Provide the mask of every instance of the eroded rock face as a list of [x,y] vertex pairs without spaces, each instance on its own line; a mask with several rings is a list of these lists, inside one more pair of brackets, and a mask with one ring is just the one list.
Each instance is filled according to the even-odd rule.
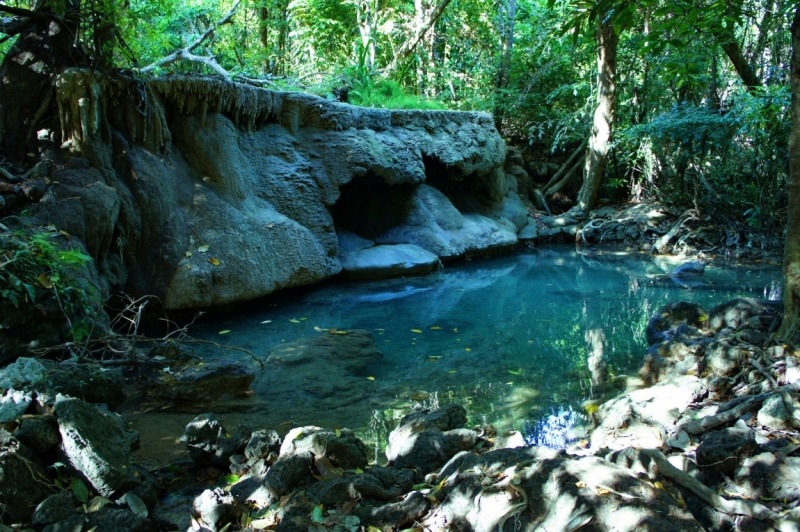
[[[55,224],[84,242],[108,288],[162,297],[167,308],[207,307],[255,298],[283,288],[313,283],[340,272],[335,223],[361,236],[369,220],[349,218],[337,204],[359,195],[359,188],[378,185],[388,191],[393,209],[386,210],[374,195],[358,212],[379,211],[382,244],[415,244],[439,257],[453,257],[469,251],[516,244],[516,232],[527,223],[525,208],[517,195],[519,180],[504,173],[506,149],[489,114],[435,111],[394,111],[362,108],[328,101],[309,95],[275,92],[209,79],[178,78],[149,81],[147,115],[138,114],[142,87],[118,85],[113,95],[104,92],[88,71],[69,70],[58,80],[59,100],[67,110],[83,97],[96,114],[88,119],[63,112],[65,139],[79,157],[52,176],[60,183],[60,194],[44,193],[38,211],[41,222]],[[103,102],[113,96],[116,105],[105,115]]]

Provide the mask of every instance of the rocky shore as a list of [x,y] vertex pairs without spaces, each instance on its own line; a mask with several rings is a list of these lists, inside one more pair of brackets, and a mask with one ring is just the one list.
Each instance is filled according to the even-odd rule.
[[[586,405],[591,423],[585,439],[565,450],[525,446],[519,435],[499,434],[492,426],[467,427],[466,411],[459,405],[410,412],[389,435],[384,465],[370,463],[366,446],[351,430],[301,426],[281,437],[274,427],[249,426],[225,427],[213,414],[201,414],[186,426],[182,439],[192,459],[151,471],[131,459],[139,437],[114,410],[122,402],[122,370],[22,358],[0,371],[0,480],[1,530],[71,531],[272,530],[286,531],[471,530],[800,530],[800,369],[794,347],[774,342],[772,335],[780,320],[780,307],[771,302],[739,299],[707,310],[692,303],[674,303],[663,308],[651,319],[647,332],[649,346],[638,379],[648,384],[598,405]],[[173,388],[176,401],[192,386],[206,391],[211,405],[214,390],[248,387],[254,376],[220,361],[202,378],[171,377],[173,386],[158,386],[172,361],[187,354],[157,346],[150,355],[160,379],[142,380],[157,395]],[[298,355],[282,354],[290,364]]]

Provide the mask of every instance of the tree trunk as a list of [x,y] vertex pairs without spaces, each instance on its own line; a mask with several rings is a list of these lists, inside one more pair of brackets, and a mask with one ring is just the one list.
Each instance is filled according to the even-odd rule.
[[597,88],[598,92],[597,107],[594,114],[593,127],[585,162],[584,181],[577,197],[577,206],[586,213],[594,207],[608,155],[616,109],[616,70],[617,48],[619,38],[609,20],[599,21],[597,57]]
[[729,30],[719,36],[720,46],[725,52],[748,91],[761,85],[761,82],[743,53],[734,35],[732,26],[729,26]]
[[56,75],[66,67],[75,66],[80,55],[74,45],[78,27],[79,5],[77,1],[68,2],[65,16],[61,18],[52,17],[52,3],[40,1],[35,8],[38,16],[32,17],[6,55],[0,67],[0,127],[0,152],[9,162],[18,163],[24,160],[27,153],[36,152],[36,132],[41,129],[60,130],[57,126],[57,116],[52,111],[55,107],[53,82]]
[[501,4],[499,14],[498,14],[501,38],[501,57],[497,75],[496,86],[497,91],[494,109],[495,124],[499,132],[502,134],[503,121],[505,110],[503,99],[504,99],[505,91],[509,83],[514,37],[516,10],[516,0],[506,0]]
[[784,256],[784,318],[778,334],[785,340],[790,340],[800,325],[800,5],[796,7],[791,28],[792,44],[791,73],[791,91],[792,95],[791,114],[791,124],[789,148],[788,217]]

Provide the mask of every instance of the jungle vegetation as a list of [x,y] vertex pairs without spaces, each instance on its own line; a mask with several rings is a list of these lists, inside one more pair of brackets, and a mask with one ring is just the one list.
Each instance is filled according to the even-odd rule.
[[[39,119],[51,73],[70,66],[88,67],[107,75],[211,74],[272,89],[309,92],[357,105],[402,108],[414,107],[490,111],[506,140],[522,150],[530,170],[546,194],[563,193],[587,211],[601,201],[655,201],[681,209],[692,209],[699,217],[724,215],[748,228],[746,246],[766,246],[770,238],[785,238],[786,333],[796,331],[800,307],[800,105],[800,87],[800,3],[787,0],[283,0],[0,0],[0,77],[20,82],[0,84],[0,152],[10,162],[24,156],[24,144],[35,128],[21,126]],[[26,47],[25,38],[54,27],[53,48],[37,72],[23,72],[16,58]]]

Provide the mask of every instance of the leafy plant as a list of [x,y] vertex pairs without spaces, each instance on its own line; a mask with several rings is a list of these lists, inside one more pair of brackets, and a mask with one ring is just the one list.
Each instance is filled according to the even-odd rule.
[[25,305],[33,305],[41,302],[45,297],[52,296],[70,325],[70,335],[75,342],[85,337],[88,332],[88,325],[82,321],[76,322],[73,326],[72,317],[88,313],[92,305],[91,289],[89,284],[85,282],[77,275],[80,269],[92,259],[77,249],[63,249],[54,243],[54,239],[69,237],[66,233],[58,231],[53,227],[49,227],[47,232],[30,232],[22,230],[0,234],[0,298],[5,299],[18,309]]

